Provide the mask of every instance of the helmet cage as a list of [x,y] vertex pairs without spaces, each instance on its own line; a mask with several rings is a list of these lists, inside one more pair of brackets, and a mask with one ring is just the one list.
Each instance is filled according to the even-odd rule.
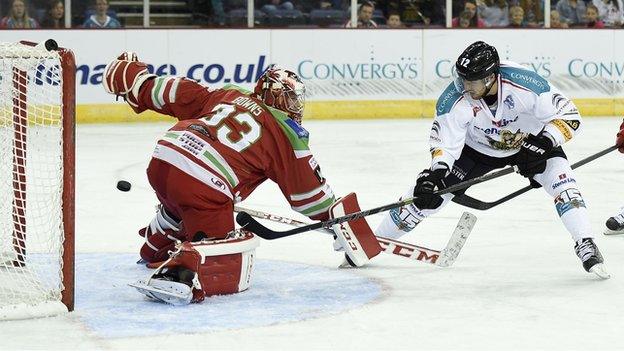
[[287,113],[287,114],[300,125],[305,105],[305,86],[299,77],[293,72],[288,70],[271,67],[260,78],[255,88],[255,94],[266,104]]

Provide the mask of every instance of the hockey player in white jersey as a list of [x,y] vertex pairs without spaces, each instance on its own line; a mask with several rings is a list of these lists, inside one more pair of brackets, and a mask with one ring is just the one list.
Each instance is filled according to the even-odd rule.
[[554,204],[561,220],[575,242],[575,251],[587,272],[592,272],[603,278],[609,278],[603,264],[603,259],[594,241],[586,205],[576,183],[575,177],[561,145],[573,138],[581,129],[582,123],[579,113],[573,102],[538,74],[512,62],[500,62],[496,48],[480,40],[470,45],[458,58],[453,71],[454,80],[439,97],[436,106],[436,114],[430,134],[431,167],[419,173],[415,186],[411,186],[402,198],[416,197],[414,204],[389,211],[377,230],[376,235],[397,238],[411,230],[426,217],[438,211],[453,198],[454,194],[434,195],[434,191],[487,173],[495,169],[513,165],[537,187],[541,186],[554,200]]

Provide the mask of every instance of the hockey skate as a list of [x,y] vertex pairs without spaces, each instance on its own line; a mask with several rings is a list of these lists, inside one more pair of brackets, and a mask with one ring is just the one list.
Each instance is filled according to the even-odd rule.
[[592,238],[584,238],[578,241],[577,241],[574,248],[577,255],[581,259],[584,269],[588,272],[590,272],[595,274],[599,277],[603,279],[610,279],[610,274],[606,270],[603,263],[603,258],[600,252],[594,242]]
[[604,231],[605,236],[606,235],[611,235],[624,234],[624,208],[619,214],[609,218],[606,222],[606,227]]

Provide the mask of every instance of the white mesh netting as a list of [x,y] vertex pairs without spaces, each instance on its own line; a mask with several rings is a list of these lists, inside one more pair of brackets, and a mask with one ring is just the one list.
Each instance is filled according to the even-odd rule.
[[62,218],[63,155],[62,150],[62,82],[59,56],[57,52],[49,52],[43,48],[11,43],[0,43],[0,319],[27,318],[31,316],[55,314],[57,309],[65,307],[61,304],[63,235]]

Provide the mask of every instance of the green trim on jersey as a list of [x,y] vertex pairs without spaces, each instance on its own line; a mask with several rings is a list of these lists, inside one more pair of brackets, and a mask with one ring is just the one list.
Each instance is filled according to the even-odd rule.
[[[294,150],[300,151],[303,150],[309,150],[309,138],[306,136],[302,136],[290,125],[285,121],[292,120],[287,114],[277,109],[260,102],[259,104],[267,109],[276,120],[286,136]],[[252,92],[234,84],[227,84],[221,89],[226,90],[236,90],[246,95],[251,95]],[[305,131],[301,126],[299,132]]]
[[[272,115],[276,120],[290,142],[293,149],[298,151],[305,150],[309,150],[307,132],[305,137],[298,134],[296,130],[290,125],[294,123],[296,123],[288,115],[281,111],[277,109],[265,105]],[[298,127],[302,130],[305,131],[302,127]],[[287,121],[292,121],[290,124]]]
[[336,201],[335,197],[333,196],[330,198],[328,198],[324,200],[320,203],[314,204],[314,206],[308,207],[304,209],[299,210],[298,212],[304,215],[309,216],[313,216],[320,213],[326,212]]
[[172,77],[165,76],[163,77],[157,77],[155,80],[154,85],[152,89],[151,96],[152,101],[155,107],[161,109],[165,103],[164,98],[164,90],[166,85],[166,81]]
[[[205,151],[202,155],[208,159],[218,170],[221,175],[225,177],[231,188],[233,188],[237,186],[238,185],[238,181],[233,176],[228,169],[222,165],[220,161],[208,151]],[[228,164],[228,167],[231,171],[231,169]]]
[[501,66],[500,69],[501,78],[508,80],[527,89],[528,89],[539,95],[540,94],[550,91],[550,87],[548,81],[536,73],[531,70],[513,67],[509,67]]
[[251,91],[239,86],[232,84],[226,84],[220,89],[225,90],[236,90],[246,95],[251,95],[252,93]]
[[462,96],[457,90],[454,85],[454,83],[450,83],[448,86],[440,96],[437,101],[436,106],[436,115],[442,115],[447,113],[451,110],[454,105]]
[[[232,189],[240,183],[235,173],[225,159],[207,142],[202,153],[194,156],[213,168],[230,186]],[[160,139],[168,139],[173,144],[181,148],[184,148],[184,144],[179,138],[186,133],[192,133],[189,131],[169,131]]]

